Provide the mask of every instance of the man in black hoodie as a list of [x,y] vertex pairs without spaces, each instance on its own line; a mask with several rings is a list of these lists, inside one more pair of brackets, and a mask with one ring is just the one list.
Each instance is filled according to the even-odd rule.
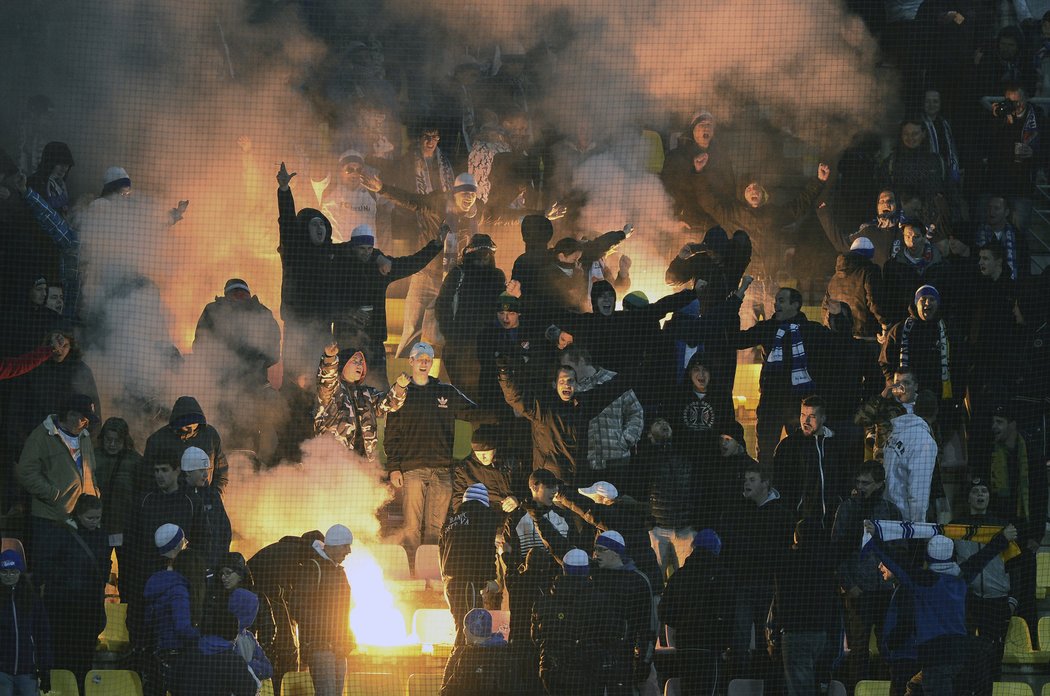
[[525,245],[525,251],[515,260],[511,275],[512,279],[518,281],[522,294],[536,291],[540,270],[548,263],[550,251],[548,245],[553,237],[554,231],[551,221],[542,215],[531,214],[523,217],[521,223],[521,235]]
[[134,490],[137,495],[144,495],[150,488],[150,478],[154,466],[161,462],[169,462],[175,470],[180,467],[182,454],[188,447],[197,447],[208,455],[211,466],[213,485],[223,492],[228,480],[228,464],[218,431],[207,423],[204,413],[196,399],[191,396],[181,396],[175,401],[168,424],[155,431],[147,440],[140,469],[134,475]]
[[801,401],[798,427],[779,443],[775,451],[773,473],[774,481],[787,507],[797,518],[808,517],[830,526],[839,504],[850,493],[848,463],[838,436],[825,425],[827,418],[825,401],[817,396],[810,396]]
[[496,563],[495,537],[503,520],[502,512],[491,507],[488,490],[483,483],[475,483],[466,489],[456,513],[450,516],[441,530],[439,544],[442,577],[444,581],[445,598],[452,613],[456,628],[456,645],[464,645],[463,618],[470,610],[481,607],[485,596],[498,591]]

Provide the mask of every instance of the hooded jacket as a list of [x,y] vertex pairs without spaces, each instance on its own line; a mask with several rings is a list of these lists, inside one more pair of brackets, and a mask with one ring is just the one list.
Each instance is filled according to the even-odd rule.
[[506,284],[504,273],[493,265],[476,266],[465,260],[450,271],[445,278],[435,303],[435,313],[441,333],[445,338],[448,349],[471,352],[476,350],[476,338],[491,319],[493,307]]
[[15,470],[18,481],[32,497],[31,515],[62,524],[68,519],[80,495],[85,494],[100,495],[94,480],[95,465],[93,444],[90,435],[86,429],[78,436],[82,463],[80,467],[75,463],[69,449],[59,433],[59,427],[53,416],[48,416],[30,435],[23,448]]
[[[286,320],[293,317],[303,320],[324,321],[326,301],[331,291],[331,270],[333,254],[331,222],[317,209],[305,208],[296,213],[292,191],[277,190],[279,216],[278,220],[280,239],[278,249],[282,264],[281,315]],[[323,242],[319,245],[312,243],[308,232],[309,222],[316,217],[322,219],[326,232]]]
[[889,324],[898,321],[908,316],[909,308],[913,303],[916,290],[923,285],[928,284],[937,288],[944,298],[951,291],[949,270],[936,245],[926,241],[922,259],[919,264],[912,261],[903,242],[883,267],[883,295],[881,308]]
[[195,357],[200,359],[217,374],[221,382],[229,381],[239,385],[252,384],[264,385],[268,382],[267,370],[281,358],[281,331],[271,311],[254,296],[241,302],[224,297],[218,297],[204,308],[196,326],[192,349]]
[[468,500],[460,505],[457,512],[448,517],[439,535],[440,564],[442,577],[447,581],[452,580],[481,584],[496,578],[496,551],[493,541],[503,522],[503,514],[480,501]]
[[540,215],[526,215],[521,222],[521,235],[525,245],[525,250],[514,262],[511,275],[511,279],[519,281],[521,287],[522,295],[535,291],[540,271],[547,263],[550,257],[549,245],[554,233],[553,226],[548,219]]
[[914,522],[925,522],[929,504],[931,487],[938,454],[938,447],[928,423],[918,415],[906,413],[891,419],[891,431],[887,439],[883,459],[886,475],[885,497],[901,510],[902,520]]
[[881,331],[881,325],[889,322],[884,315],[880,305],[881,295],[881,271],[872,261],[857,253],[848,253],[837,256],[835,272],[828,284],[823,304],[825,324],[828,320],[828,301],[837,301],[847,304],[851,308],[853,319],[853,336],[860,338],[871,338]]
[[680,649],[704,649],[722,653],[728,647],[733,619],[732,600],[734,589],[729,576],[719,557],[707,551],[696,549],[688,556],[682,566],[669,577],[658,608],[661,620],[675,630],[676,647]]
[[863,537],[863,520],[901,520],[901,514],[895,505],[880,494],[875,494],[867,498],[856,492],[839,506],[832,531],[832,546],[842,560],[838,566],[838,584],[845,592],[856,586],[865,592],[880,591],[889,591],[893,588],[890,583],[882,579],[878,566],[878,561],[869,555],[862,555],[860,551],[860,543]]
[[[172,409],[168,425],[160,428],[147,439],[142,463],[135,478],[135,490],[138,495],[143,495],[153,487],[152,468],[159,461],[170,462],[172,467],[177,470],[181,467],[181,456],[188,447],[196,447],[208,454],[212,469],[212,485],[222,491],[228,481],[228,463],[221,444],[221,439],[217,430],[207,423],[202,408],[193,396],[181,396],[176,401]],[[184,440],[179,436],[177,423],[199,422],[200,426],[194,436]]]
[[313,542],[314,553],[303,563],[294,586],[289,605],[293,619],[298,623],[300,643],[305,654],[315,651],[332,651],[338,656],[349,650],[355,644],[348,625],[351,602],[351,589],[346,575],[342,567],[334,563],[324,552],[323,542]]
[[[323,355],[321,359],[318,374],[317,409],[314,415],[314,434],[330,433],[348,449],[362,454],[370,461],[374,460],[378,441],[378,418],[386,414],[399,410],[404,403],[407,392],[395,387],[383,393],[374,388],[357,383],[347,383],[340,377],[338,356]],[[357,349],[349,349],[354,354]]]
[[830,523],[841,501],[850,494],[848,460],[834,432],[823,425],[815,435],[807,436],[798,428],[778,444],[774,456],[773,479],[787,506],[800,517],[815,516]]
[[166,569],[154,573],[146,582],[144,596],[147,603],[146,618],[147,625],[151,628],[155,639],[155,647],[158,651],[189,649],[195,647],[200,635],[191,620],[189,583],[183,575],[175,570]]
[[723,541],[722,556],[733,582],[740,586],[764,591],[772,589],[775,565],[770,560],[778,557],[781,552],[791,544],[795,516],[785,505],[778,491],[772,487],[765,501],[758,505],[749,500],[739,499],[726,514],[717,531]]

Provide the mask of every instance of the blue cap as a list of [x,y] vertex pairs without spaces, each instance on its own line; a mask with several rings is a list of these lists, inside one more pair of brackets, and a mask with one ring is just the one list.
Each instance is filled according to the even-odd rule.
[[719,556],[722,545],[721,539],[715,531],[711,529],[702,529],[694,536],[693,543],[693,548],[705,550],[716,556]]

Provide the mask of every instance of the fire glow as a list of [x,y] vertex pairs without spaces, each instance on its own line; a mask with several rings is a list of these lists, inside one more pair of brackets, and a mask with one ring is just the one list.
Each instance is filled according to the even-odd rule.
[[385,582],[383,570],[366,546],[355,544],[353,551],[344,562],[343,567],[352,588],[351,607],[349,618],[350,629],[359,645],[386,647],[394,647],[419,643],[408,632],[404,613],[399,609],[397,600]]

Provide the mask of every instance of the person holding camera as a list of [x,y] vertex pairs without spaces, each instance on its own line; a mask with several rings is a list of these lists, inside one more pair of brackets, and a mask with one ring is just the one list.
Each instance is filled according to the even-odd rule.
[[981,102],[993,117],[986,159],[989,189],[1000,192],[1008,198],[1008,205],[1013,211],[1013,224],[1019,228],[1027,228],[1032,208],[1031,194],[1036,175],[1044,167],[1045,151],[1039,136],[1044,125],[1045,114],[1036,106],[1029,103],[1026,89],[1019,82],[1006,82],[1003,86],[1004,98],[984,97]]

